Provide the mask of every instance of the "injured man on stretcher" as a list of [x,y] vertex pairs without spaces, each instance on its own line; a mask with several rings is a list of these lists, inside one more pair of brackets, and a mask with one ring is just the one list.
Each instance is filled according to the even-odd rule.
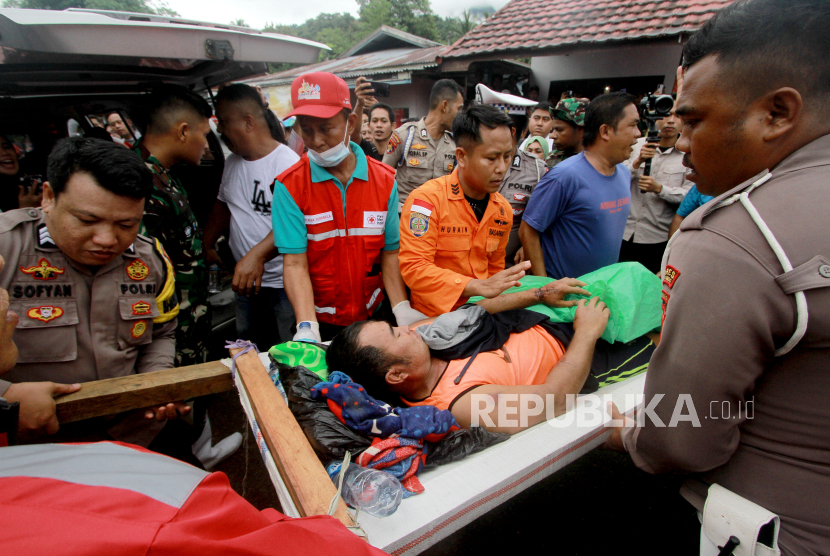
[[[537,289],[508,294],[462,306],[454,311],[408,327],[393,327],[384,321],[363,321],[352,324],[332,340],[326,355],[328,367],[348,374],[373,397],[393,405],[427,405],[450,410],[460,426],[467,428],[476,424],[496,432],[516,433],[565,412],[578,393],[587,393],[644,371],[656,345],[645,335],[627,344],[618,342],[610,344],[600,339],[608,322],[609,310],[598,298],[564,301],[566,294],[590,295],[577,279],[564,278]],[[546,315],[524,309],[541,302],[552,307],[577,306],[573,324],[552,323]]]

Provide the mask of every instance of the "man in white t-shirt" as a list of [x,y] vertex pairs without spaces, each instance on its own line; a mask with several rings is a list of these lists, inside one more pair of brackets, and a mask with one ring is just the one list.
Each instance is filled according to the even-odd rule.
[[[210,263],[222,264],[215,250],[216,241],[225,230],[230,229],[229,244],[236,262],[232,287],[236,294],[236,325],[239,338],[252,340],[263,350],[292,337],[291,329],[295,321],[294,313],[283,286],[283,258],[275,248],[272,227],[272,185],[274,178],[299,160],[298,155],[285,145],[284,132],[271,111],[266,108],[259,93],[252,87],[240,83],[221,89],[216,98],[217,130],[232,153],[226,160],[221,187],[204,234],[207,258]],[[274,317],[278,328],[272,327]]]

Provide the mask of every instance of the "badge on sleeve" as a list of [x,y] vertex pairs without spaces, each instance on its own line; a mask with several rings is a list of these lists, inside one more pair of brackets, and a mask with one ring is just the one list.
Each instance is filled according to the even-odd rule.
[[393,132],[391,136],[386,150],[386,154],[390,154],[394,152],[399,145],[400,145],[401,141],[397,133]]
[[137,339],[141,337],[147,330],[147,326],[144,321],[137,321],[133,326],[130,332],[132,337]]
[[410,230],[414,237],[421,237],[427,233],[429,225],[429,216],[428,216],[414,212],[412,212],[410,216],[410,222],[409,224]]
[[670,265],[666,265],[665,274],[663,282],[667,287],[671,289],[676,281],[680,275],[680,271]]
[[126,269],[126,273],[128,277],[135,281],[140,281],[145,279],[149,274],[149,268],[141,259],[137,259],[129,264]]
[[20,267],[20,269],[23,273],[31,275],[34,279],[41,280],[54,280],[60,275],[65,273],[65,269],[52,266],[46,258],[41,258],[36,265],[28,268]]
[[26,313],[29,318],[45,322],[49,322],[62,316],[64,312],[62,308],[53,306],[41,306],[39,307],[31,308]]

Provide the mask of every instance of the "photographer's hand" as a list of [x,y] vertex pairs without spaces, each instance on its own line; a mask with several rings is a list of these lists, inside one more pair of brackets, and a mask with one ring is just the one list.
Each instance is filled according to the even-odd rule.
[[635,170],[637,169],[648,160],[654,158],[656,151],[656,147],[654,144],[646,143],[642,147],[640,153],[638,157],[632,165]]
[[650,192],[658,194],[662,191],[663,186],[656,182],[652,176],[640,176],[638,185],[640,190],[644,192]]

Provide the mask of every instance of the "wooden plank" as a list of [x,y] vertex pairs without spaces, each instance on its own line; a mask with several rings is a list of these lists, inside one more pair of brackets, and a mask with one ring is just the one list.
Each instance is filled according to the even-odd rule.
[[234,386],[230,371],[220,360],[201,364],[92,382],[82,383],[80,391],[56,398],[56,406],[57,418],[60,423],[65,423],[139,409],[173,401],[182,400],[232,390]]
[[[326,514],[330,503],[336,492],[336,488],[320,462],[302,430],[284,400],[275,387],[260,360],[252,350],[236,359],[237,373],[248,394],[260,430],[301,517]],[[341,498],[334,516],[348,527],[354,526],[354,522]],[[234,355],[241,349],[235,348],[229,351]]]

